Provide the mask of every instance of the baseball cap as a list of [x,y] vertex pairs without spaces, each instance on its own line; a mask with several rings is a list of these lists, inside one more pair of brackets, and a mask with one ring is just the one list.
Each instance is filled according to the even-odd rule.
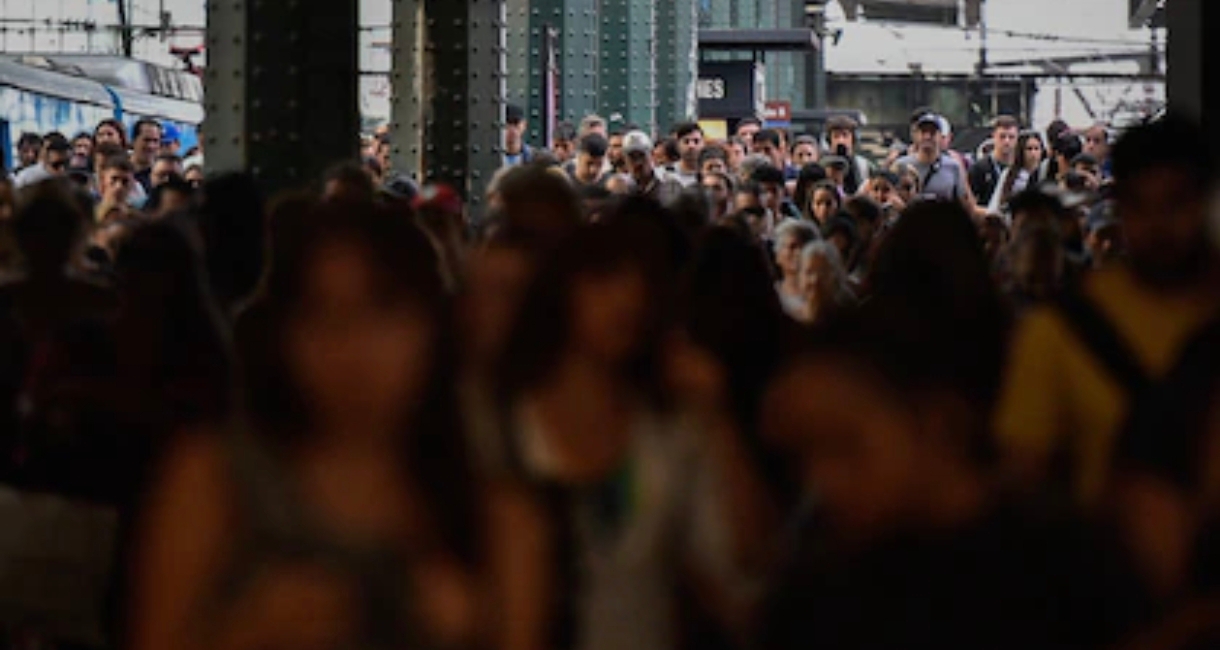
[[623,150],[625,154],[638,153],[651,153],[653,149],[653,143],[650,137],[642,131],[636,130],[628,133],[624,136],[623,145]]
[[507,104],[505,111],[505,121],[509,124],[516,124],[521,122],[524,120],[525,114],[523,108],[514,104]]
[[858,124],[852,117],[845,115],[837,115],[829,118],[824,126],[827,133],[834,131],[850,131],[855,132],[858,128]]
[[180,142],[180,133],[177,127],[171,123],[166,122],[162,124],[162,136],[161,141],[165,144],[176,143]]
[[934,113],[925,113],[918,118],[915,123],[918,128],[925,125],[931,125],[936,127],[938,131],[944,132],[946,121],[940,116]]

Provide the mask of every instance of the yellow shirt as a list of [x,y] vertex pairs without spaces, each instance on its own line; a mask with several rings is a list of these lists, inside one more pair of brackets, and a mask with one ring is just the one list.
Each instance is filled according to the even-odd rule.
[[[1044,469],[1057,449],[1068,452],[1076,496],[1082,505],[1093,504],[1101,494],[1108,474],[1114,440],[1129,411],[1122,384],[1115,380],[1054,307],[1044,307],[1031,312],[1018,327],[1011,349],[1005,384],[997,412],[996,430],[1002,451],[1025,468],[1031,463]],[[1165,294],[1139,285],[1129,269],[1117,268],[1089,276],[1083,290],[1122,337],[1148,376],[1158,380],[1169,373],[1189,339],[1216,313],[1217,297],[1205,293]]]

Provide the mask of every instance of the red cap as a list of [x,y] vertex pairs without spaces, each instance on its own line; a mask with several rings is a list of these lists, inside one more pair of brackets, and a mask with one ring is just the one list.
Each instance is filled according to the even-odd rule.
[[429,210],[450,214],[459,215],[463,213],[463,203],[459,194],[450,186],[443,184],[430,184],[421,189],[413,202],[413,208],[418,211]]

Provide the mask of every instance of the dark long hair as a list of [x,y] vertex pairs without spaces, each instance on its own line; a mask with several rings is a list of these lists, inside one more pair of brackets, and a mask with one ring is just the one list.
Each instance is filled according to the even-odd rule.
[[636,219],[612,219],[605,223],[583,225],[565,238],[542,265],[524,299],[499,366],[496,396],[502,409],[508,407],[524,394],[546,381],[555,370],[572,334],[572,303],[577,281],[590,276],[604,275],[627,269],[638,269],[644,273],[650,291],[642,334],[643,340],[634,357],[624,364],[624,378],[645,396],[661,400],[657,379],[656,344],[664,318],[661,306],[665,286],[667,253],[665,237]]
[[1017,158],[1015,164],[1009,168],[1006,180],[1002,188],[1000,204],[1001,208],[1008,204],[1013,195],[1014,186],[1020,171],[1025,168],[1026,153],[1025,149],[1030,140],[1038,140],[1043,146],[1042,158],[1031,172],[1027,189],[1035,188],[1040,181],[1038,177],[1040,164],[1048,155],[1045,142],[1043,142],[1040,134],[1034,131],[1025,131],[1019,137],[1016,145],[1017,151]]
[[438,256],[425,235],[415,225],[411,215],[368,202],[354,203],[323,202],[310,205],[292,204],[304,211],[276,225],[273,263],[264,279],[262,300],[242,318],[239,335],[249,383],[249,410],[260,434],[282,447],[299,443],[309,430],[303,420],[309,408],[287,369],[283,339],[291,314],[309,290],[308,272],[322,250],[339,243],[357,246],[377,283],[378,290],[406,300],[432,321],[431,366],[423,400],[403,400],[403,404],[420,403],[417,412],[403,413],[402,454],[404,467],[424,494],[428,510],[442,541],[467,561],[476,561],[480,542],[475,525],[475,485],[461,427],[455,391],[455,362],[451,300],[441,280]]
[[678,303],[678,320],[693,342],[711,353],[727,370],[731,401],[729,407],[753,462],[767,481],[776,502],[788,506],[795,504],[800,489],[786,460],[765,445],[759,436],[757,424],[763,391],[782,359],[795,327],[784,313],[772,283],[769,258],[748,235],[727,227],[714,227],[705,233],[683,280]]
[[[169,218],[139,223],[122,240],[117,252],[115,270],[120,291],[132,295],[122,319],[150,317],[145,313],[128,313],[132,310],[141,310],[152,300],[162,306],[160,315],[163,335],[160,357],[166,381],[184,374],[211,381],[212,395],[199,395],[200,403],[215,408],[216,412],[187,415],[220,417],[226,415],[232,402],[233,356],[228,327],[214,301],[207,282],[199,236],[185,215],[176,215]],[[157,293],[141,295],[142,278],[154,278],[163,285]]]

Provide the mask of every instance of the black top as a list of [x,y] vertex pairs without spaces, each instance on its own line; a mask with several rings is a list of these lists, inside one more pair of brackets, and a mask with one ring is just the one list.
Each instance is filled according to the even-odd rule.
[[970,525],[938,534],[901,534],[847,557],[805,551],[783,574],[767,602],[760,628],[760,648],[979,648],[998,649],[1107,647],[1139,622],[1136,616],[1147,612],[1141,587],[1129,573],[1122,555],[1113,551],[1086,527],[1067,522],[1036,521],[1014,508],[1002,507]]

